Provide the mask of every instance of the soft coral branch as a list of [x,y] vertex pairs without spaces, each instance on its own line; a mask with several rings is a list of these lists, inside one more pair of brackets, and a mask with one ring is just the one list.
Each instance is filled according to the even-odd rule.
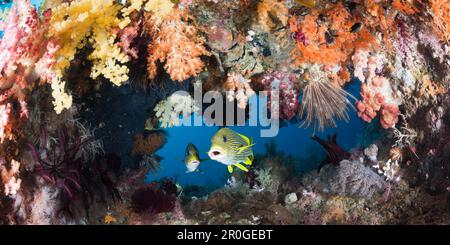
[[[40,19],[36,10],[28,0],[17,0],[14,3],[3,26],[5,31],[0,43],[0,98],[1,114],[0,139],[2,143],[7,138],[12,140],[12,121],[17,121],[28,117],[28,113],[26,101],[28,92],[32,89],[36,80],[40,78],[43,81],[52,76],[51,68],[54,63],[54,51],[51,40],[50,43],[45,35],[47,30],[50,12],[44,12],[44,18]],[[20,105],[19,112],[12,106],[15,100]],[[19,127],[19,125],[14,125],[14,127]]]
[[148,75],[150,79],[154,79],[157,74],[157,62],[165,63],[164,68],[170,76],[172,80],[178,81],[182,81],[192,76],[198,75],[202,70],[204,65],[201,59],[201,55],[210,55],[203,45],[206,40],[199,36],[196,27],[189,23],[191,17],[184,11],[175,8],[172,12],[165,17],[159,26],[150,19],[152,18],[147,18],[147,27],[152,36],[152,42],[148,47]]

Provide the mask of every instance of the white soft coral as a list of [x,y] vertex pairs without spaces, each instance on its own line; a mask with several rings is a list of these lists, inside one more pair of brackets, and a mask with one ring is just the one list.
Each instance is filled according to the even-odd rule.
[[156,105],[154,109],[156,116],[160,122],[162,128],[172,127],[175,126],[179,126],[181,122],[180,117],[186,118],[190,116],[194,112],[198,111],[199,109],[195,104],[194,100],[192,98],[188,93],[184,92],[176,92],[167,98],[167,99],[160,102]]

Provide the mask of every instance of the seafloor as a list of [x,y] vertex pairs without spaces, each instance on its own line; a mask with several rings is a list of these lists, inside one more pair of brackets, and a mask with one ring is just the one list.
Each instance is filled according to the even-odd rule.
[[[41,1],[19,0],[0,0],[0,224],[277,224],[450,224],[450,0],[305,0],[51,0]],[[280,121],[279,132],[272,137],[264,137],[258,133],[269,125],[250,125],[255,116],[269,116],[272,124]],[[234,108],[231,121],[220,117],[220,110]],[[185,122],[197,119],[203,121],[202,127],[187,126]],[[241,134],[229,133],[216,137],[224,126]],[[196,100],[198,93],[206,96],[214,99]],[[243,115],[244,125],[239,125],[239,115]],[[224,166],[232,161],[233,171]]]

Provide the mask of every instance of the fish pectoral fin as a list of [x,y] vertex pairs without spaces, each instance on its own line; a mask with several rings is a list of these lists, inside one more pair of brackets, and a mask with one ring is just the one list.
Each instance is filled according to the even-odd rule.
[[238,133],[239,136],[244,139],[247,145],[250,145],[251,143],[249,138],[244,135]]
[[243,146],[239,148],[238,149],[238,154],[242,153],[242,151],[244,151],[246,149],[251,147],[255,145],[256,144],[253,144],[249,145]]
[[233,166],[231,165],[227,167],[229,168],[228,169],[229,173],[232,173],[233,171]]
[[248,172],[248,169],[239,163],[236,163],[235,166],[242,170],[246,172]]
[[253,161],[253,158],[252,157],[248,157],[244,162],[245,165],[251,165]]

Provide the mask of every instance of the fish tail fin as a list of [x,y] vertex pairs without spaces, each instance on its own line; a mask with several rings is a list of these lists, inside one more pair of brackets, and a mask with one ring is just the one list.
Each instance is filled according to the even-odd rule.
[[235,166],[242,170],[246,172],[248,172],[248,169],[239,163],[236,163]]
[[233,171],[233,166],[231,165],[229,165],[228,168],[229,173],[232,173]]

